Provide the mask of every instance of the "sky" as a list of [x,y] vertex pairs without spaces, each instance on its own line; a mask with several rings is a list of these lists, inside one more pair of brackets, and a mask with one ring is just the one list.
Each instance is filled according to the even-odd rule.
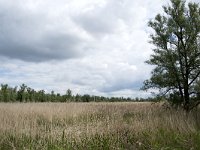
[[154,18],[156,14],[163,13],[162,6],[168,4],[168,0],[79,0],[0,0],[0,83],[6,83],[12,86],[19,85],[23,83],[37,90],[44,89],[47,93],[52,90],[64,94],[70,88],[73,93],[97,95],[105,96],[142,97],[150,96],[150,93],[139,90],[143,86],[143,81],[149,78],[152,67],[144,63],[149,58],[152,53],[152,46],[149,42],[149,35],[152,31],[147,25],[148,21]]

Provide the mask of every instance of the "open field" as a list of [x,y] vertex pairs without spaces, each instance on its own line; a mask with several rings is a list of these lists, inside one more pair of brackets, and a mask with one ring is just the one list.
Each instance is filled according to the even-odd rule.
[[194,112],[187,114],[180,110],[179,111],[168,109],[169,110],[164,109],[160,104],[154,104],[146,102],[142,103],[128,103],[122,103],[0,103],[0,149],[11,150],[9,149],[18,150],[28,149],[47,150],[54,149],[58,150],[73,149],[89,149],[94,150],[103,149],[142,149],[150,149],[155,150],[159,149],[168,150],[174,149],[181,150],[190,150],[200,149],[200,117],[199,112]]

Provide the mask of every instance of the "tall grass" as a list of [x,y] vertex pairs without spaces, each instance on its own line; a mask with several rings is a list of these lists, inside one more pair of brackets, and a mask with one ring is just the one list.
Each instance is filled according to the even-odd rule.
[[146,102],[142,103],[12,103],[0,103],[0,149],[4,150],[14,149],[18,150],[25,149],[64,149],[134,149],[185,149],[200,149],[200,133],[199,129],[200,123],[200,116],[198,111],[187,114],[181,110],[165,109],[159,104],[154,104]]

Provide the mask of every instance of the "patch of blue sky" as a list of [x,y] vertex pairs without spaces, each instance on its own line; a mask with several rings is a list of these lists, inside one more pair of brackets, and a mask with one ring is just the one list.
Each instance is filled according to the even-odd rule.
[[8,69],[4,68],[0,68],[0,76],[6,76],[12,72]]

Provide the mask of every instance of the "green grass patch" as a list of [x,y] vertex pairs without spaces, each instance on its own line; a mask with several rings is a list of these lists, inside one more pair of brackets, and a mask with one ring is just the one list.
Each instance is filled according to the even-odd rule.
[[54,139],[51,137],[44,137],[41,135],[37,135],[33,137],[24,134],[20,135],[16,135],[8,133],[4,134],[5,135],[1,134],[0,139],[1,137],[0,146],[0,150],[14,150],[12,149],[21,150],[25,149],[36,150],[44,149],[51,150],[72,150],[70,149],[78,150],[76,149],[83,150],[111,150],[117,149],[121,150],[132,149],[144,150],[148,149],[157,150],[187,150],[191,149],[196,150],[200,149],[200,132],[189,134],[183,134],[162,129],[159,129],[154,132],[148,132],[148,131],[137,134],[128,130],[115,132],[111,133],[97,134],[92,135],[82,134],[79,138],[70,136],[68,137],[61,137]]

